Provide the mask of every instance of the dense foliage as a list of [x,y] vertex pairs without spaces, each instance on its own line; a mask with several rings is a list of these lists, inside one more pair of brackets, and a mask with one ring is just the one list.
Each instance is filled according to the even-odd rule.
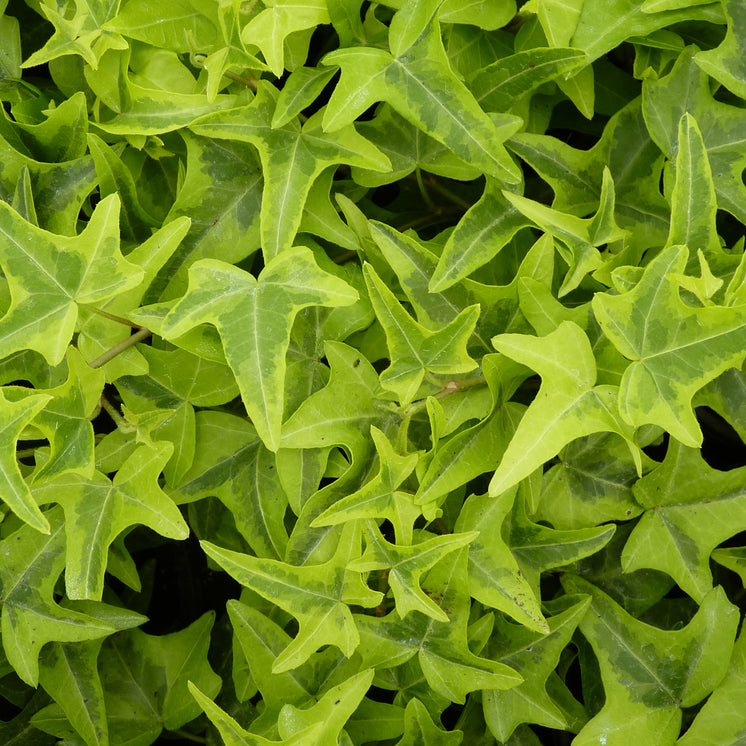
[[467,746],[561,744],[723,746],[742,742],[746,731],[746,637],[737,635],[744,603],[746,506],[746,263],[742,230],[746,219],[746,6],[737,0],[383,0],[0,0],[0,605],[0,742],[17,746],[146,746],[157,743],[311,746]]

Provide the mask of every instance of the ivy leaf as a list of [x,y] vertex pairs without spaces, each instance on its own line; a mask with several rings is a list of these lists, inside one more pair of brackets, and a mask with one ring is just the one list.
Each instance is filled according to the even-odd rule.
[[332,644],[339,648],[345,656],[350,657],[360,643],[360,636],[347,603],[352,602],[367,607],[374,607],[380,602],[381,594],[370,590],[360,582],[348,581],[346,567],[359,551],[359,536],[350,526],[343,531],[335,555],[327,562],[320,565],[296,566],[274,560],[258,558],[220,548],[207,542],[200,542],[206,553],[238,581],[294,616],[298,620],[299,630],[295,638],[275,660],[272,670],[277,674],[297,667],[324,644]]
[[389,667],[401,665],[415,656],[428,683],[434,691],[452,701],[463,704],[468,693],[480,689],[504,689],[518,685],[522,679],[514,670],[507,666],[472,653],[467,644],[467,627],[470,604],[468,593],[466,548],[449,554],[429,572],[423,583],[424,588],[447,614],[449,622],[438,621],[415,610],[403,620],[393,612],[382,618],[356,615],[355,619],[361,634],[361,652],[364,664]]
[[570,726],[567,715],[547,692],[547,681],[554,673],[561,654],[589,607],[591,599],[587,597],[578,601],[565,610],[549,618],[546,631],[540,637],[535,630],[520,629],[503,618],[495,620],[497,627],[488,644],[488,650],[492,656],[519,672],[524,678],[523,682],[513,689],[485,691],[483,695],[483,704],[485,719],[493,735],[501,742],[508,742],[515,729],[523,722],[566,731]]
[[65,525],[60,507],[45,514],[50,527],[48,535],[40,538],[38,532],[28,526],[23,526],[0,542],[0,571],[2,615],[1,622],[3,647],[8,660],[19,677],[30,686],[36,687],[39,676],[39,652],[48,641],[74,642],[105,637],[117,631],[116,626],[83,613],[63,608],[54,601],[54,591],[57,581],[65,566]]
[[[691,308],[681,300],[678,288],[667,275],[684,273],[688,254],[686,247],[672,246],[662,251],[645,269],[641,279],[633,289],[616,296],[597,294],[593,300],[593,310],[605,334],[625,357],[633,361],[624,372],[619,390],[619,411],[626,421],[637,427],[648,423],[662,426],[684,444],[693,447],[701,446],[702,434],[691,406],[692,397],[699,389],[729,368],[742,363],[746,346],[746,326],[741,308]],[[674,329],[667,323],[672,317],[678,319]]]
[[365,524],[364,535],[367,546],[362,556],[348,564],[349,570],[365,573],[374,570],[388,570],[388,581],[394,595],[397,612],[402,619],[411,612],[418,611],[425,615],[442,622],[448,622],[448,615],[430,598],[424,593],[420,586],[421,575],[429,570],[449,553],[468,545],[477,538],[479,532],[475,531],[445,535],[418,542],[410,546],[387,542],[375,524],[368,520]]
[[163,323],[162,332],[167,338],[176,338],[203,322],[214,324],[222,339],[227,362],[233,371],[249,416],[266,446],[274,452],[279,447],[284,395],[285,357],[289,344],[292,323],[299,310],[313,305],[348,306],[358,299],[358,293],[343,281],[321,270],[309,249],[297,247],[277,256],[265,266],[257,279],[241,269],[217,260],[200,260],[189,268],[189,290],[170,310]]
[[479,315],[479,306],[471,306],[465,309],[452,321],[436,332],[431,332],[411,318],[388,288],[377,275],[371,265],[365,264],[364,269],[367,285],[375,313],[384,329],[388,342],[391,364],[380,376],[381,384],[399,397],[402,406],[409,404],[417,393],[427,373],[438,375],[453,375],[470,372],[478,365],[469,356],[466,347]]
[[506,192],[502,194],[519,211],[544,231],[558,239],[567,249],[563,254],[569,268],[559,292],[559,298],[577,288],[585,276],[602,265],[604,261],[596,247],[609,243],[623,240],[626,234],[616,223],[614,217],[615,204],[614,187],[609,168],[604,168],[599,208],[592,218],[582,219],[561,212],[524,197]]
[[331,369],[329,380],[326,386],[308,398],[283,425],[281,446],[290,449],[300,448],[304,449],[343,445],[348,448],[354,461],[360,461],[370,450],[369,438],[371,424],[382,428],[389,414],[385,407],[387,403],[378,399],[379,387],[378,374],[361,352],[340,342],[327,341],[323,347]]
[[[615,217],[622,229],[629,230],[634,243],[642,249],[663,244],[669,232],[669,206],[660,191],[659,182],[663,159],[659,149],[648,131],[641,101],[639,97],[610,117],[598,142],[588,150],[576,149],[553,137],[525,132],[513,136],[509,143],[510,149],[528,163],[551,187],[554,193],[553,209],[572,215],[586,215],[599,207],[604,169],[608,167],[615,187]],[[675,151],[671,146],[669,156]]]
[[18,517],[31,527],[45,534],[49,534],[50,528],[48,521],[41,512],[28,487],[19,468],[16,453],[17,441],[23,431],[51,400],[50,394],[34,394],[16,402],[9,401],[0,389],[0,420],[3,424],[0,433],[2,448],[0,452],[0,471],[2,471],[4,487],[2,499]]
[[459,746],[463,739],[463,733],[459,731],[445,731],[436,724],[433,720],[424,704],[414,696],[407,704],[404,717],[404,733],[401,739],[397,742],[395,746]]
[[369,668],[349,677],[342,683],[332,687],[322,695],[315,704],[308,708],[300,709],[291,704],[286,704],[281,710],[278,720],[278,729],[280,736],[286,738],[303,732],[319,721],[323,724],[318,736],[318,743],[330,743],[339,742],[341,731],[347,721],[358,707],[371,684],[375,673],[374,669]]
[[302,732],[294,734],[288,738],[280,741],[269,740],[262,736],[251,733],[245,730],[230,716],[202,692],[196,685],[189,681],[188,685],[189,691],[218,731],[226,746],[315,746],[318,742],[317,738],[324,726],[320,723],[314,724]]
[[68,378],[66,382],[57,387],[49,389],[32,389],[17,387],[6,387],[5,392],[13,400],[34,399],[41,394],[51,397],[49,403],[34,417],[33,424],[50,441],[51,451],[48,460],[35,471],[32,478],[34,483],[68,472],[73,472],[90,477],[94,470],[94,432],[90,420],[100,400],[105,381],[104,371],[90,368],[74,348],[68,348],[67,357]]
[[177,730],[200,714],[200,707],[189,694],[188,684],[192,682],[214,697],[221,688],[221,679],[213,670],[207,658],[210,636],[215,617],[214,612],[207,612],[187,627],[174,633],[159,636],[149,635],[137,629],[110,636],[105,642],[99,655],[98,668],[104,691],[105,703],[110,732],[116,733],[121,743],[144,743],[140,739],[149,738],[149,743],[154,743],[163,729]]
[[691,621],[682,629],[674,631],[663,630],[636,620],[595,586],[575,576],[566,576],[562,583],[568,592],[583,592],[592,596],[592,608],[580,623],[580,630],[592,646],[600,667],[606,700],[600,712],[588,722],[575,739],[578,746],[597,744],[605,737],[616,743],[657,743],[663,746],[675,743],[679,735],[683,707],[691,707],[704,699],[722,679],[727,670],[735,637],[739,614],[719,587],[710,592]]
[[746,691],[746,634],[742,631],[734,646],[729,668],[725,677],[715,689],[703,706],[688,729],[676,744],[680,746],[708,746],[713,743],[735,745],[741,737],[746,724],[746,718],[740,710],[733,710],[732,704],[739,701]]
[[639,481],[634,488],[635,498],[646,510],[630,536],[622,554],[622,564],[626,573],[646,566],[663,571],[672,576],[681,588],[699,603],[712,588],[712,577],[709,561],[713,548],[740,532],[746,524],[746,508],[743,497],[743,468],[724,472],[712,468],[703,460],[699,451],[671,442],[663,464]]
[[492,342],[498,350],[515,360],[536,370],[542,378],[542,387],[524,415],[490,483],[490,495],[497,495],[516,484],[555,455],[572,440],[599,431],[617,432],[628,441],[631,453],[641,469],[637,447],[632,440],[633,430],[616,414],[617,387],[605,385],[594,386],[597,374],[595,359],[586,334],[574,322],[563,321],[555,331],[543,337],[535,338],[524,335],[498,335]]
[[243,419],[224,412],[212,411],[199,411],[195,417],[195,457],[193,463],[170,495],[178,503],[191,502],[214,495],[228,508],[238,530],[257,556],[280,559],[284,556],[287,545],[287,533],[282,522],[288,501],[276,472],[274,455],[265,448],[252,425]]
[[397,489],[413,471],[419,459],[418,453],[401,456],[395,452],[389,440],[379,429],[372,425],[370,431],[377,450],[379,466],[378,473],[369,480],[358,490],[336,502],[313,520],[311,527],[335,525],[353,520],[365,518],[382,518],[390,521],[394,527],[398,542],[406,546],[412,544],[412,531],[414,522],[421,514],[420,509],[415,505],[411,494]]
[[125,460],[112,482],[102,472],[95,472],[90,478],[75,472],[42,481],[34,485],[33,494],[40,503],[59,502],[65,511],[65,531],[67,535],[67,559],[65,577],[65,585],[69,598],[101,600],[109,547],[116,537],[129,527],[136,524],[146,525],[162,535],[175,539],[186,539],[189,529],[175,504],[158,486],[158,478],[172,451],[172,444],[161,442],[153,446],[142,444]]
[[40,352],[51,366],[61,362],[72,337],[78,315],[78,304],[96,305],[133,288],[142,281],[143,271],[123,258],[119,250],[119,231],[118,226],[119,200],[115,194],[99,202],[80,236],[67,237],[49,233],[28,223],[6,203],[0,201],[0,262],[7,277],[13,302],[0,323],[0,358],[19,350],[30,349]]
[[314,28],[318,25],[330,22],[329,13],[324,0],[276,0],[248,22],[241,32],[241,38],[245,43],[255,45],[261,50],[272,72],[278,77],[282,76],[285,67],[284,52],[284,44],[287,37],[294,33]]
[[384,100],[408,121],[451,149],[457,156],[504,183],[515,184],[520,181],[520,175],[501,144],[503,140],[493,122],[479,106],[469,91],[451,70],[442,42],[435,8],[423,6],[422,17],[430,10],[429,19],[415,28],[401,21],[392,25],[389,41],[392,52],[372,47],[353,47],[334,51],[324,57],[321,64],[341,67],[341,77],[328,103],[323,120],[324,130],[333,131],[349,124],[374,103]]
[[55,3],[45,2],[40,4],[40,9],[55,28],[55,32],[42,48],[36,51],[23,63],[23,67],[31,67],[43,64],[65,55],[80,55],[91,67],[96,68],[102,55],[109,49],[126,49],[126,42],[119,35],[108,30],[106,26],[118,14],[120,2],[116,0],[73,0],[73,3],[65,3],[65,10],[74,5],[74,14],[71,16]]
[[716,222],[717,200],[708,157],[697,122],[691,114],[685,112],[679,123],[676,162],[676,179],[671,197],[672,206],[671,223],[667,245],[686,245],[692,250],[702,251],[707,259],[721,253]]
[[744,64],[744,31],[746,27],[746,16],[743,6],[732,0],[723,0],[722,7],[727,23],[727,31],[724,39],[716,48],[698,52],[693,59],[708,75],[717,80],[738,96],[742,98],[746,97],[746,68]]
[[719,209],[726,210],[742,221],[746,220],[746,188],[740,176],[746,164],[746,157],[739,145],[740,139],[738,133],[746,120],[746,113],[739,107],[715,100],[712,95],[708,76],[695,62],[696,47],[687,47],[680,54],[670,73],[656,81],[647,81],[643,89],[643,111],[650,135],[667,157],[672,158],[676,152],[679,123],[684,113],[689,112],[702,129],[702,136],[712,173]]
[[503,525],[512,508],[517,488],[513,487],[496,498],[485,495],[470,495],[464,504],[454,527],[456,531],[478,530],[480,534],[472,543],[469,552],[469,591],[474,598],[486,606],[497,609],[509,615],[528,628],[546,634],[549,628],[540,608],[539,602],[502,535]]
[[[85,742],[97,746],[103,746],[109,743],[109,734],[103,690],[97,668],[97,662],[103,639],[84,642],[54,643],[47,645],[41,655],[39,679],[41,685],[56,701],[35,715],[32,722],[38,725],[40,720],[53,719],[60,710]],[[118,631],[133,628],[148,620],[136,613],[100,604],[71,604],[80,612],[83,608],[97,618],[115,626]]]
[[364,138],[350,125],[333,134],[321,132],[320,116],[311,117],[302,127],[295,121],[276,128],[272,125],[277,103],[277,94],[274,86],[260,84],[256,96],[248,106],[207,115],[192,125],[191,129],[197,134],[215,138],[252,143],[259,152],[264,172],[264,187],[261,210],[261,235],[263,252],[267,262],[282,252],[290,248],[301,221],[304,205],[313,182],[327,167],[341,163],[385,171],[390,165],[386,156]]

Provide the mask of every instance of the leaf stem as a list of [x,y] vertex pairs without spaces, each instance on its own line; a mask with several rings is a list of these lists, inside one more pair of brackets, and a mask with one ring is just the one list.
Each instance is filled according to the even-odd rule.
[[139,330],[105,352],[97,358],[90,362],[89,365],[92,369],[101,367],[118,355],[151,335],[152,331],[146,328],[139,328]]
[[136,431],[136,427],[126,421],[126,420],[114,405],[103,395],[100,398],[100,402],[101,408],[107,412],[114,422],[118,430],[124,433],[131,433]]
[[80,304],[80,307],[91,312],[110,320],[135,329],[142,329],[143,327],[117,315],[112,314],[97,307],[84,304]]
[[428,187],[437,192],[454,204],[465,210],[471,209],[472,204],[463,199],[446,187],[441,184],[433,174],[429,174],[428,179]]
[[204,737],[196,735],[182,729],[178,729],[170,732],[175,734],[186,740],[188,740],[197,743],[207,743],[207,739]]
[[421,170],[418,166],[415,170],[415,175],[420,193],[428,209],[432,212],[436,210],[437,208],[425,186],[422,176]]

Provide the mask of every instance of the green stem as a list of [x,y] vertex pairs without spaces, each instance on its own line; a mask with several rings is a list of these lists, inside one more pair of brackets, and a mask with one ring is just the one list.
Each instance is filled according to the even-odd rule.
[[80,307],[107,319],[135,329],[142,329],[143,327],[124,318],[113,314],[93,306],[81,304]]
[[446,187],[441,184],[434,175],[430,174],[428,180],[428,187],[443,196],[451,202],[465,210],[468,210],[472,205],[472,204],[463,199]]
[[178,729],[171,732],[179,736],[184,739],[197,743],[201,743],[203,744],[207,743],[207,739],[203,737],[188,732],[182,729]]
[[141,328],[139,330],[121,342],[111,348],[94,360],[89,363],[90,368],[97,368],[101,367],[118,355],[153,334],[149,329]]
[[424,201],[429,211],[433,212],[437,209],[428,192],[423,181],[421,169],[418,166],[415,170],[415,174],[419,190]]
[[114,422],[118,430],[124,433],[130,433],[135,432],[136,428],[124,419],[124,418],[114,405],[111,404],[106,397],[102,395],[100,399],[100,406],[107,412]]

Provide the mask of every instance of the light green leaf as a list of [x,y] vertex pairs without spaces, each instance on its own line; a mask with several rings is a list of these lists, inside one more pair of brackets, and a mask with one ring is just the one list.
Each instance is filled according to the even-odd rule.
[[18,517],[31,527],[45,534],[49,534],[50,528],[47,520],[42,514],[28,487],[19,468],[16,454],[17,442],[23,431],[50,401],[52,397],[46,394],[33,394],[15,402],[8,400],[0,388],[0,420],[2,427],[0,434],[2,449],[0,453],[0,471],[4,488],[2,494],[2,499]]
[[669,159],[675,157],[680,118],[688,111],[699,125],[713,177],[719,209],[728,211],[742,221],[746,220],[746,187],[740,177],[746,164],[746,156],[740,146],[740,131],[746,121],[746,113],[739,107],[713,99],[709,77],[694,61],[696,49],[690,46],[683,50],[670,73],[656,81],[646,81],[643,87],[643,111],[650,136]]
[[[276,659],[272,668],[273,672],[280,673],[296,668],[324,644],[332,644],[339,648],[345,656],[350,657],[360,643],[360,636],[346,601],[353,583],[347,579],[346,565],[359,555],[359,534],[352,525],[342,532],[335,555],[325,564],[310,566],[295,566],[282,562],[260,558],[222,549],[207,542],[200,542],[206,553],[238,581],[294,616],[298,620],[299,628],[298,634]],[[374,607],[380,602],[381,594],[372,591],[360,583],[355,583],[355,603],[368,607]]]
[[293,71],[288,78],[278,96],[271,122],[273,128],[283,127],[302,112],[306,108],[313,103],[336,72],[329,68],[316,68],[304,66]]
[[482,697],[485,719],[493,735],[501,742],[506,742],[521,723],[529,723],[565,731],[570,725],[566,714],[547,692],[547,679],[553,674],[562,653],[590,604],[590,598],[585,597],[564,611],[549,618],[546,631],[540,636],[533,630],[521,629],[503,619],[496,619],[497,628],[488,644],[488,649],[493,656],[518,671],[525,681],[512,689],[486,691]]
[[358,297],[357,292],[341,280],[321,270],[309,249],[298,247],[278,255],[264,267],[258,279],[238,268],[216,260],[201,260],[189,268],[189,290],[166,315],[161,332],[167,337],[176,338],[203,322],[214,324],[221,336],[227,361],[234,373],[247,411],[262,440],[270,450],[276,451],[279,446],[284,394],[285,354],[289,345],[292,322],[299,310],[313,305],[344,306],[352,304]]
[[370,428],[373,424],[385,431],[384,422],[388,419],[387,402],[378,399],[379,388],[378,377],[375,370],[361,352],[340,342],[327,341],[324,348],[331,370],[329,381],[325,387],[308,398],[283,425],[281,447],[286,448],[314,448],[343,445],[349,449],[355,461],[370,450]]
[[456,531],[479,530],[479,536],[472,543],[469,550],[469,591],[476,600],[488,607],[498,609],[532,630],[545,634],[550,630],[541,611],[539,601],[502,536],[505,519],[512,509],[517,488],[512,488],[496,498],[485,495],[471,495],[464,504],[454,527]]
[[117,631],[116,626],[83,613],[63,608],[54,601],[54,591],[57,581],[65,566],[65,527],[61,509],[56,508],[45,514],[51,528],[47,536],[40,537],[37,531],[28,526],[23,526],[0,542],[0,571],[2,615],[1,623],[3,648],[8,661],[22,681],[33,687],[39,683],[39,653],[47,642],[75,642],[105,637]]
[[463,733],[459,731],[445,731],[436,724],[421,701],[415,697],[410,700],[407,704],[404,717],[404,733],[401,739],[397,742],[395,746],[459,746],[463,739]]
[[386,101],[408,121],[448,147],[459,157],[488,174],[508,184],[519,183],[520,176],[501,144],[505,138],[501,138],[493,122],[482,110],[464,85],[451,70],[444,50],[437,20],[433,17],[416,40],[397,54],[370,47],[355,47],[337,50],[329,54],[322,60],[323,64],[341,66],[341,77],[327,106],[323,121],[324,130],[333,131],[349,124],[371,105],[379,101]]
[[742,631],[734,646],[729,668],[725,677],[715,689],[695,718],[688,730],[677,742],[678,746],[708,746],[715,743],[725,746],[736,746],[742,738],[743,733],[746,728],[746,718],[740,708],[734,707],[734,703],[741,701],[746,692],[746,634]]
[[98,471],[89,477],[75,472],[36,482],[33,487],[33,494],[39,503],[60,502],[65,512],[65,530],[67,537],[67,560],[65,576],[65,585],[69,598],[101,600],[109,547],[116,537],[130,526],[137,524],[146,525],[158,533],[173,539],[186,539],[190,531],[175,504],[158,486],[158,478],[174,447],[169,443],[162,442],[152,446],[142,444],[127,458],[112,481]]
[[646,566],[666,572],[674,578],[679,586],[699,603],[712,588],[712,576],[709,564],[710,555],[715,547],[743,529],[746,524],[746,499],[743,488],[744,468],[724,472],[709,467],[697,451],[672,442],[662,465],[643,478],[634,487],[635,498],[646,510],[630,536],[622,554],[623,569],[629,572]]
[[695,62],[710,76],[724,85],[735,94],[742,98],[746,97],[746,64],[743,59],[746,54],[744,46],[744,32],[746,28],[746,10],[742,4],[733,0],[723,0],[722,5],[727,25],[727,32],[725,37],[718,47],[697,53],[694,58]]
[[109,637],[104,643],[98,661],[98,668],[104,690],[105,703],[110,732],[117,734],[120,743],[143,743],[142,739],[149,738],[148,743],[154,743],[163,729],[176,730],[198,716],[201,708],[189,694],[188,684],[192,682],[213,697],[221,689],[221,681],[206,658],[215,617],[214,612],[207,612],[187,627],[176,632],[160,636],[150,635],[136,629]]
[[348,569],[363,573],[374,570],[388,570],[388,581],[393,592],[397,612],[403,620],[410,612],[418,611],[425,615],[442,622],[448,622],[448,616],[443,609],[424,593],[420,586],[421,575],[429,570],[449,553],[468,545],[476,539],[480,532],[474,531],[434,537],[411,545],[392,544],[384,539],[376,525],[369,520],[365,522],[364,536],[367,547],[362,556],[348,564]]
[[412,531],[414,522],[421,514],[421,510],[415,505],[411,494],[397,489],[413,471],[419,458],[418,453],[401,456],[395,452],[390,442],[378,428],[371,426],[371,435],[377,449],[379,468],[377,474],[360,489],[335,503],[312,521],[312,527],[335,525],[352,520],[367,518],[383,518],[390,521],[395,529],[397,541],[404,546],[412,544]]
[[142,270],[124,259],[119,250],[118,214],[120,202],[115,194],[99,203],[80,236],[66,237],[46,232],[28,223],[5,203],[0,202],[0,262],[8,280],[13,301],[7,313],[0,321],[0,358],[19,350],[32,349],[42,353],[51,366],[61,362],[72,336],[78,315],[78,304],[99,304],[138,285],[144,276]]
[[541,389],[523,417],[490,483],[490,494],[496,496],[520,481],[555,455],[572,440],[600,431],[617,432],[628,441],[631,453],[639,460],[639,453],[632,439],[633,429],[622,421],[617,412],[617,387],[604,385],[596,386],[596,365],[588,338],[581,328],[569,321],[563,321],[552,334],[539,338],[522,335],[500,335],[492,341],[499,351],[515,360],[536,370],[542,378]]
[[51,397],[48,403],[35,417],[33,423],[49,441],[51,448],[50,458],[33,473],[33,481],[38,482],[64,473],[73,472],[90,477],[94,470],[94,432],[90,421],[102,395],[105,379],[103,371],[90,368],[72,346],[67,352],[68,377],[66,382],[57,387],[49,389],[31,389],[19,387],[5,387],[5,393],[13,402],[22,399],[36,399],[40,394]]
[[531,94],[546,83],[560,76],[567,76],[582,67],[588,62],[585,53],[576,49],[556,47],[554,48],[534,48],[522,51],[494,62],[476,73],[469,82],[469,87],[482,108],[488,111],[500,112],[509,110],[523,97]]
[[195,418],[195,442],[193,463],[170,494],[177,503],[190,502],[214,495],[229,509],[236,527],[258,556],[280,559],[284,556],[287,544],[287,533],[282,522],[288,502],[276,472],[274,455],[265,448],[252,425],[243,419],[227,413],[209,410],[197,412]]
[[467,550],[463,549],[449,554],[430,571],[423,582],[423,587],[447,614],[449,621],[441,622],[415,611],[402,620],[393,612],[382,618],[356,615],[355,619],[361,635],[360,651],[363,657],[363,664],[388,667],[401,665],[415,656],[430,687],[441,696],[458,703],[464,703],[468,693],[480,689],[505,689],[518,685],[522,679],[514,670],[505,665],[472,653],[467,644],[467,627],[470,604],[467,589]]
[[[642,278],[633,289],[616,296],[597,294],[593,300],[593,310],[604,332],[622,354],[633,362],[624,372],[619,390],[619,411],[626,421],[637,427],[648,423],[662,426],[685,445],[696,447],[702,443],[702,435],[691,406],[692,396],[701,388],[729,368],[743,362],[746,346],[746,326],[741,308],[691,308],[681,300],[677,286],[666,277],[671,273],[682,273],[686,265],[688,253],[685,247],[673,246],[664,250],[646,267]],[[678,319],[675,328],[669,325],[670,318]]]
[[380,279],[371,265],[365,264],[364,269],[367,284],[374,310],[386,334],[391,364],[381,375],[381,385],[397,394],[403,406],[409,404],[417,393],[427,373],[443,376],[467,373],[478,366],[469,356],[465,349],[479,315],[479,306],[469,306],[447,325],[435,332],[431,332],[411,318],[385,284]]
[[375,673],[374,669],[370,668],[349,677],[342,683],[332,687],[322,695],[315,704],[308,708],[301,709],[292,704],[286,704],[280,712],[278,720],[278,730],[281,737],[286,738],[304,732],[317,723],[322,723],[322,728],[318,734],[318,743],[339,743],[340,733],[347,721],[360,704],[371,684]]
[[720,588],[711,591],[691,621],[682,629],[674,631],[662,630],[635,619],[593,585],[574,576],[566,576],[562,583],[567,591],[589,593],[592,598],[592,607],[580,623],[580,630],[592,646],[600,667],[606,701],[600,712],[588,722],[574,741],[580,746],[597,744],[605,738],[608,746],[638,743],[674,744],[679,735],[682,707],[690,707],[702,701],[719,683],[727,671],[739,616]]
[[290,737],[281,741],[269,740],[260,735],[252,734],[240,727],[238,723],[202,692],[196,685],[189,681],[188,685],[189,691],[218,731],[226,746],[316,746],[318,742],[317,737],[324,726],[318,722],[302,732],[294,734]]
[[197,134],[215,138],[248,142],[258,149],[264,170],[264,188],[261,211],[261,235],[263,252],[267,262],[290,247],[300,224],[304,205],[310,188],[317,176],[329,166],[341,163],[385,171],[390,165],[388,159],[374,146],[357,133],[353,126],[347,126],[332,134],[322,132],[319,115],[312,117],[301,127],[295,120],[281,127],[273,127],[273,118],[277,103],[276,88],[267,84],[259,86],[256,97],[248,106],[207,115],[190,127]]

